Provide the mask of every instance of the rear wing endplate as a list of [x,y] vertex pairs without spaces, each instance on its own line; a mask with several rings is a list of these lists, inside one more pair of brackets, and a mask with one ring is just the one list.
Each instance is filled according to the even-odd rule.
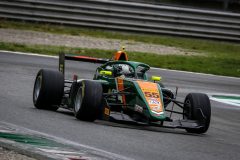
[[63,53],[59,53],[59,71],[63,73],[64,76],[65,70],[65,60],[79,61],[83,62],[98,63],[102,64],[106,63],[110,61],[110,59],[97,58],[85,56],[73,55]]

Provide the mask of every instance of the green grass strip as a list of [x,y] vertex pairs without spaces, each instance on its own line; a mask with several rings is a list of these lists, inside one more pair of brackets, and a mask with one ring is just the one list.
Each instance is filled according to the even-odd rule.
[[26,144],[32,145],[35,146],[42,146],[55,147],[59,147],[64,145],[61,144],[56,142],[45,138],[29,135],[20,134],[10,133],[4,133],[0,132],[0,138],[2,138],[10,140],[21,143]]
[[[167,55],[161,55],[145,53],[135,52],[128,52],[128,55],[131,61],[138,61],[146,63],[153,67],[157,67],[171,69],[188,71],[204,73],[219,75],[229,76],[240,77],[240,62],[237,58],[229,56],[230,57],[212,56],[189,56]],[[58,55],[59,52],[78,54],[90,56],[95,57],[107,58],[111,58],[115,51],[111,50],[90,49],[78,48],[72,48],[61,46],[32,45],[20,44],[0,42],[0,49],[3,50],[18,51],[36,53],[51,55]]]
[[223,95],[213,95],[212,97],[221,99],[225,99],[236,100],[240,100],[240,96],[229,96],[225,95],[227,96]]

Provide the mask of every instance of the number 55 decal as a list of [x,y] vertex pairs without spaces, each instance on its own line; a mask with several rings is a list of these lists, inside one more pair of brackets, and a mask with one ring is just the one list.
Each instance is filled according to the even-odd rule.
[[144,92],[144,93],[146,97],[155,98],[159,98],[159,94],[155,92]]

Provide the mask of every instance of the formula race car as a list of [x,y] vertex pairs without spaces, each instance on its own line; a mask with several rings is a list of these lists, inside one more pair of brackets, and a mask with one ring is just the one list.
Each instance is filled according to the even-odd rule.
[[[148,125],[173,128],[182,128],[191,133],[205,133],[209,128],[211,113],[211,107],[209,99],[206,94],[198,93],[189,93],[183,103],[176,99],[177,92],[174,93],[160,82],[161,77],[153,76],[148,80],[147,72],[150,68],[149,65],[139,62],[129,61],[126,52],[123,50],[117,52],[112,59],[106,59],[75,55],[70,55],[62,53],[59,54],[59,71],[41,69],[37,74],[35,81],[33,92],[33,103],[37,109],[56,110],[60,107],[69,109],[74,112],[75,117],[80,120],[92,122],[97,119],[123,123],[131,123],[143,125]],[[73,75],[73,80],[68,80],[64,79],[65,65],[65,60],[70,60],[103,64],[97,68],[95,74],[92,80],[88,79],[78,79],[78,75]],[[172,119],[172,113],[180,115],[178,119]],[[177,111],[173,106],[177,106]]]

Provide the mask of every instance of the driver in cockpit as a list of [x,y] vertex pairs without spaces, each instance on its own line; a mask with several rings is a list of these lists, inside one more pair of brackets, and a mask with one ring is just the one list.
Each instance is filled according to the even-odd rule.
[[133,70],[129,65],[125,64],[118,64],[116,73],[118,74],[115,76],[124,76],[124,79],[126,77],[130,78],[134,77],[134,71]]

